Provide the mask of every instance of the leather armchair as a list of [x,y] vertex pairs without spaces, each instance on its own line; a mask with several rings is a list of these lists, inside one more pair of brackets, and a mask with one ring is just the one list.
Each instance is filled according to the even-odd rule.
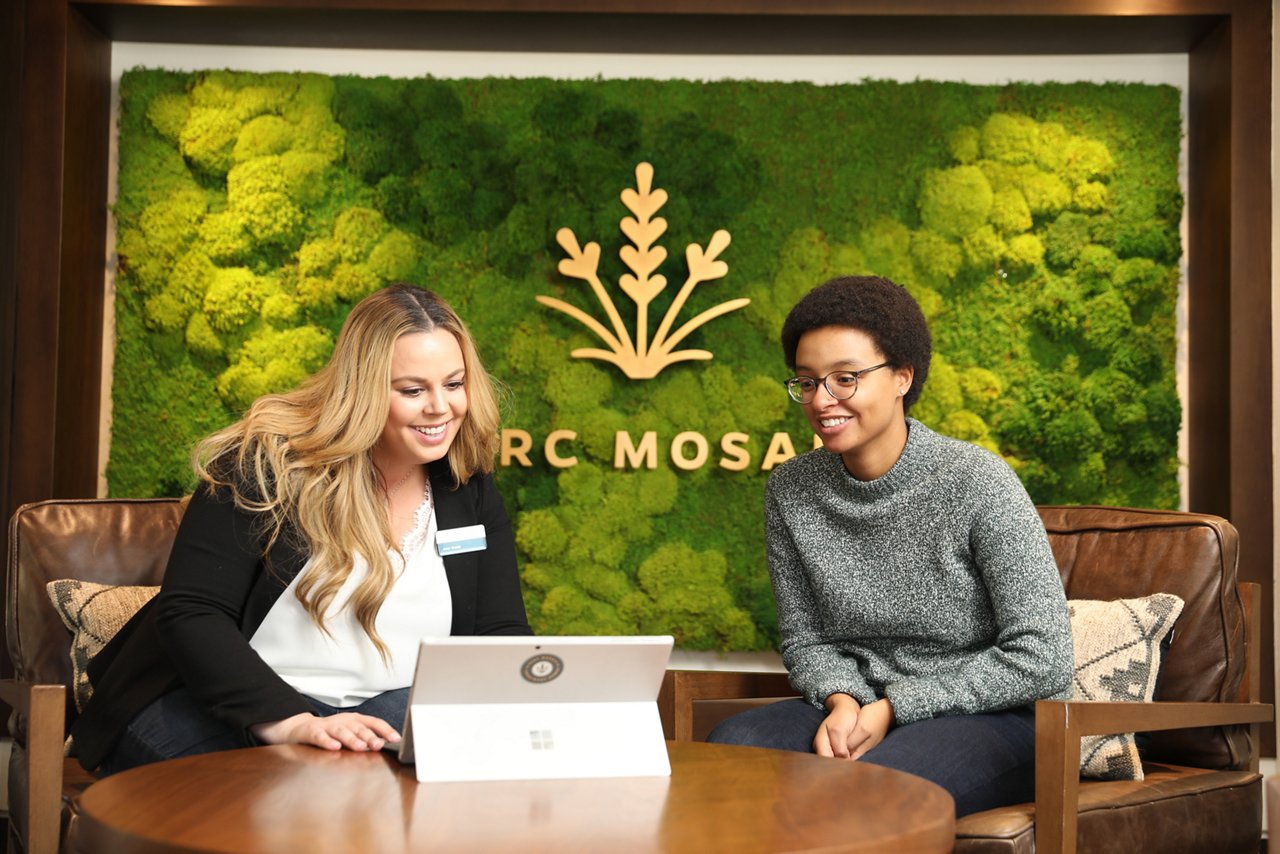
[[[1238,536],[1227,520],[1203,514],[1102,507],[1039,507],[1069,599],[1113,600],[1169,591],[1186,602],[1162,670],[1156,703],[1038,702],[1036,706],[1036,801],[964,816],[957,823],[956,852],[1088,852],[1177,851],[1257,852],[1260,847],[1262,790],[1258,766],[1259,724],[1273,720],[1273,706],[1259,702],[1260,591],[1257,584],[1237,584]],[[658,701],[669,739],[703,739],[717,722],[749,705],[795,694],[782,674],[670,671]],[[1127,731],[1151,732],[1151,740],[1144,754],[1144,781],[1083,781],[1078,774],[1081,736]]]
[[0,696],[15,709],[8,724],[13,741],[9,773],[9,851],[57,852],[64,838],[74,835],[76,798],[94,779],[72,758],[63,759],[63,738],[76,713],[71,698],[70,634],[47,598],[46,582],[71,577],[111,585],[154,585],[160,582],[183,509],[178,499],[49,500],[20,507],[10,520],[5,612],[7,643],[16,678],[0,682]]

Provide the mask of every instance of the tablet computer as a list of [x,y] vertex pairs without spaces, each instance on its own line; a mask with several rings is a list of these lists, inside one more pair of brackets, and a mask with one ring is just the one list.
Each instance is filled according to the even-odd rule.
[[414,764],[419,781],[442,781],[634,776],[669,776],[670,769],[656,701],[673,644],[672,636],[469,636],[422,638],[399,753],[401,761]]

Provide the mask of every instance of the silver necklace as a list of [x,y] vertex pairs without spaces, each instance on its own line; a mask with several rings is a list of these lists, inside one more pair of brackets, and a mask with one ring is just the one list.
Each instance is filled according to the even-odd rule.
[[415,467],[411,466],[402,478],[397,482],[395,486],[386,491],[386,498],[389,504],[390,503],[394,495],[407,481],[412,474]]

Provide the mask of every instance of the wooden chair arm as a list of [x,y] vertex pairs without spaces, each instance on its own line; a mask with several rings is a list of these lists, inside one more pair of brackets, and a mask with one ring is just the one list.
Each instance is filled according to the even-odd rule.
[[11,814],[10,819],[24,820],[27,830],[28,853],[33,854],[54,854],[59,850],[60,837],[66,691],[65,686],[27,683],[14,680],[0,680],[0,699],[9,704],[26,722],[27,781],[28,793],[24,816],[18,817]]
[[1072,854],[1076,851],[1081,737],[1128,732],[1263,723],[1274,719],[1274,707],[1268,703],[1197,703],[1173,702],[1128,703],[1042,700],[1036,703],[1036,851],[1040,854]]
[[699,700],[749,699],[767,697],[796,697],[796,691],[790,684],[786,673],[778,672],[705,671],[667,670],[657,699],[665,738],[677,741],[693,741],[693,702]]

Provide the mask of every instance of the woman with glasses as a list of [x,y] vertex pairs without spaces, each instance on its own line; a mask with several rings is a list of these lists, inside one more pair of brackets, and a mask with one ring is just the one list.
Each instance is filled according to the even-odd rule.
[[931,779],[951,792],[960,815],[1034,798],[1034,701],[1063,693],[1072,677],[1072,646],[1065,596],[1043,525],[1025,489],[1003,459],[974,445],[939,435],[907,415],[923,389],[931,358],[931,335],[919,306],[904,288],[884,278],[859,276],[831,280],[808,293],[788,314],[781,335],[785,358],[795,375],[785,383],[790,397],[803,408],[823,447],[776,468],[765,491],[765,525],[769,567],[778,608],[782,657],[793,685],[805,698],[772,704],[729,718],[712,732],[711,741],[795,750],[887,766]]

